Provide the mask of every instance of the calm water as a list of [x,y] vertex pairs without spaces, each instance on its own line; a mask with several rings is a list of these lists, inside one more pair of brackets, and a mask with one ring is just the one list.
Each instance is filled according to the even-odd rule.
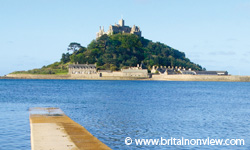
[[[250,83],[226,82],[174,82],[152,81],[112,81],[56,80],[0,80],[0,150],[26,150],[30,149],[30,137],[29,116],[28,111],[29,107],[59,107],[70,117],[75,121],[82,125],[98,138],[113,149],[209,149],[250,149]],[[179,138],[183,137],[187,139],[196,138],[206,138],[235,139],[239,138],[245,140],[245,146],[137,146],[133,143],[130,147],[125,145],[124,140],[126,137],[137,138]]]

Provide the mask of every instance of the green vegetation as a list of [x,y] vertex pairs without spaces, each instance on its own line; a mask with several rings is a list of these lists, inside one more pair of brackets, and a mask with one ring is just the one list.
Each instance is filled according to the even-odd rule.
[[68,64],[73,63],[86,64],[84,63],[92,64],[96,63],[98,69],[117,70],[131,66],[135,66],[138,64],[143,64],[143,67],[150,69],[153,65],[160,66],[176,66],[181,67],[190,68],[194,70],[202,70],[201,66],[192,62],[187,58],[185,57],[185,53],[179,51],[159,42],[153,42],[147,39],[131,34],[115,34],[110,36],[104,35],[96,40],[93,40],[87,47],[83,47],[78,43],[73,42],[69,44],[68,50],[72,50],[74,52],[71,54],[67,53],[63,53],[60,62],[56,62],[50,65],[42,67],[41,69],[36,69],[25,71],[18,71],[12,73],[18,73],[41,74],[67,74],[68,70]]
[[131,34],[116,34],[114,35],[104,35],[98,39],[93,41],[89,44],[87,48],[82,47],[77,51],[74,52],[70,57],[69,62],[82,64],[87,63],[91,64],[96,63],[98,68],[101,69],[119,70],[122,68],[130,66],[135,66],[139,64],[143,63],[144,67],[150,69],[153,65],[162,66],[176,66],[188,68],[192,68],[194,70],[202,70],[202,67],[200,65],[192,63],[188,58],[186,58],[184,53],[179,51],[159,42],[155,43],[142,37],[141,38],[135,35]]
[[56,62],[47,66],[43,66],[41,69],[34,69],[26,71],[18,71],[11,73],[14,74],[55,74],[60,75],[67,74],[68,72],[68,64],[65,63],[65,64],[61,62]]

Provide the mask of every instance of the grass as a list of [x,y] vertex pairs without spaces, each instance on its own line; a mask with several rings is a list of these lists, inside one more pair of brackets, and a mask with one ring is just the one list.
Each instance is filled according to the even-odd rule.
[[54,75],[67,75],[69,73],[67,72],[59,72]]

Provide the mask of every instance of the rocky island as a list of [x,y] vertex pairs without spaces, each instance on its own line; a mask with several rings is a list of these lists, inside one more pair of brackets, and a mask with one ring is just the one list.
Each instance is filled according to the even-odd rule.
[[118,24],[110,25],[109,29],[106,33],[101,26],[96,38],[87,47],[81,46],[79,43],[73,42],[68,45],[68,50],[72,52],[63,53],[60,61],[41,68],[25,71],[17,71],[9,74],[3,78],[14,78],[37,79],[87,79],[110,80],[158,80],[181,81],[250,81],[250,76],[229,76],[227,71],[208,71],[200,65],[194,63],[187,58],[186,59],[185,53],[175,49],[165,44],[158,42],[153,42],[141,36],[142,32],[138,26],[125,26],[125,22],[122,18]]

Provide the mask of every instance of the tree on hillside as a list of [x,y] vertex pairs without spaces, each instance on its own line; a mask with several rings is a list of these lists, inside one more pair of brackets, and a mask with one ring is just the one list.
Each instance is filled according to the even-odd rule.
[[70,43],[67,50],[69,51],[72,50],[73,52],[77,51],[81,48],[83,47],[78,43],[74,42],[73,42],[71,43]]
[[161,66],[175,66],[180,67],[191,68],[194,70],[200,70],[203,68],[199,65],[195,64],[185,57],[185,53],[177,50],[169,46],[159,42],[153,42],[147,39],[131,34],[116,34],[112,35],[104,35],[97,39],[92,41],[87,48],[82,47],[79,43],[71,43],[68,48],[75,52],[70,56],[70,62],[75,63],[96,63],[99,69],[119,70],[125,67],[134,66],[143,62],[146,68],[150,68],[154,65]]
[[66,63],[70,61],[70,54],[68,53],[65,54],[64,52],[62,55],[61,61],[62,63]]

